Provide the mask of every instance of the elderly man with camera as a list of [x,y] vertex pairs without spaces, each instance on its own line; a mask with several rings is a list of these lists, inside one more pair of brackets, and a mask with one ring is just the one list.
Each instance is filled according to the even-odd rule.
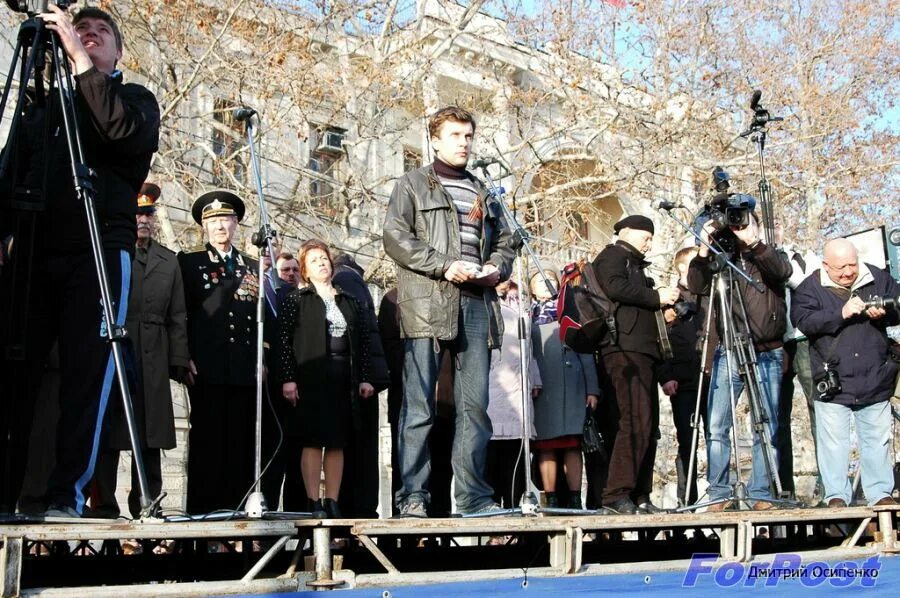
[[887,272],[869,264],[859,263],[857,251],[852,242],[837,238],[825,244],[822,268],[812,273],[794,292],[790,320],[810,339],[810,353],[814,385],[818,466],[825,489],[827,507],[843,507],[850,504],[852,491],[848,477],[851,419],[855,419],[862,467],[862,486],[869,504],[876,505],[896,504],[891,495],[894,484],[890,448],[892,435],[890,398],[893,392],[898,366],[890,357],[886,327],[899,323],[897,304],[900,286]]

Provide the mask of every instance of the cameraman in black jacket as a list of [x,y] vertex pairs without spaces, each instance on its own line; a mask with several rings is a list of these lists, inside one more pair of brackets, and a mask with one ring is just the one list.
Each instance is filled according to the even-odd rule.
[[[709,495],[710,501],[723,499],[732,494],[729,478],[732,421],[729,380],[738,398],[745,384],[737,371],[737,364],[733,361],[731,373],[727,371],[726,356],[719,336],[723,319],[728,318],[732,325],[749,330],[759,368],[762,406],[768,421],[768,433],[774,447],[777,436],[778,409],[783,359],[783,337],[786,327],[785,284],[791,274],[791,267],[785,255],[761,241],[756,213],[751,212],[746,226],[731,226],[717,235],[721,239],[723,234],[733,237],[735,258],[750,277],[761,280],[765,288],[762,294],[741,277],[726,271],[723,276],[734,275],[736,293],[731,294],[732,314],[719,313],[718,297],[714,304],[716,325],[710,332],[710,346],[718,346],[704,366],[710,373],[710,389],[708,399],[707,435]],[[754,435],[752,454],[752,475],[747,489],[757,511],[772,508],[771,497],[761,441]],[[710,295],[713,275],[711,255],[707,247],[701,244],[697,256],[691,262],[688,274],[688,286],[691,292],[700,295]],[[712,219],[704,224],[701,235],[708,243],[716,231],[716,223]],[[729,505],[726,501],[709,506],[709,511],[721,511]],[[747,322],[743,322],[740,297],[746,309]]]
[[[40,381],[41,364],[54,341],[59,343],[61,390],[55,466],[47,487],[48,516],[79,517],[84,507],[86,487],[93,474],[106,407],[111,400],[119,400],[111,349],[105,338],[106,327],[84,205],[76,194],[58,94],[34,99],[24,109],[18,137],[10,140],[5,152],[13,152],[9,180],[4,180],[0,217],[0,239],[11,233],[15,239],[11,259],[14,263],[20,247],[21,272],[30,273],[30,288],[22,277],[12,281],[12,272],[2,281],[4,304],[15,292],[18,306],[28,306],[24,361],[4,361],[4,380],[31,399]],[[75,85],[73,97],[86,165],[97,172],[92,181],[110,291],[117,323],[124,324],[127,309],[131,262],[136,236],[136,199],[158,145],[160,114],[155,96],[143,86],[124,83],[116,65],[122,56],[122,34],[109,14],[97,8],[84,8],[73,15],[50,4],[49,12],[39,16],[57,36],[71,64]],[[7,425],[16,438],[6,448],[17,452],[9,460],[23,464],[31,413]],[[11,507],[21,481],[19,471],[2,493],[7,508]],[[16,226],[34,215],[34,232]],[[24,250],[33,242],[33,251],[29,257]],[[21,339],[3,339],[4,346]]]

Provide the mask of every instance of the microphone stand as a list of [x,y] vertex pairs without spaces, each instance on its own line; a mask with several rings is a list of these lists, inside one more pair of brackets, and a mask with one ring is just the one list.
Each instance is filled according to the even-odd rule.
[[761,94],[757,89],[754,93],[750,108],[754,111],[754,118],[749,129],[740,133],[740,137],[749,137],[756,144],[760,171],[760,179],[758,183],[758,191],[763,223],[763,241],[768,245],[774,245],[774,215],[772,211],[771,194],[771,187],[766,177],[764,153],[767,136],[767,126],[769,122],[776,122],[783,121],[783,117],[773,116],[759,104]]
[[[538,490],[531,476],[530,432],[532,427],[529,407],[528,370],[528,356],[531,350],[529,330],[521,293],[517,302],[520,381],[520,393],[523,417],[522,432],[522,447],[525,487],[518,508],[509,508],[489,513],[460,515],[465,518],[480,518],[510,515],[533,516],[540,514],[577,515],[597,513],[589,510],[540,507],[538,499]],[[530,235],[517,220],[515,215],[504,201],[505,189],[496,184],[488,170],[489,163],[478,163],[488,184],[489,195],[501,208],[502,214],[513,233],[513,245],[518,255],[516,262],[516,276],[519,281],[520,289],[526,289],[521,257],[524,250],[537,268],[548,290],[553,298],[557,297],[558,290],[546,274],[540,260],[529,243]]]
[[[267,211],[261,179],[261,172],[254,136],[256,129],[253,118],[256,112],[249,109],[240,109],[235,111],[236,118],[247,121],[246,129],[251,161],[251,167],[257,195],[260,228],[252,237],[252,243],[261,250],[258,265],[259,290],[257,299],[256,322],[257,326],[256,343],[256,406],[254,434],[254,486],[245,503],[246,516],[253,519],[283,517],[291,518],[302,517],[310,517],[311,513],[304,512],[292,513],[277,513],[269,511],[261,486],[263,473],[262,462],[262,435],[264,360],[263,350],[266,296],[265,292],[266,276],[264,258],[267,254],[272,260],[272,266],[269,271],[270,281],[276,291],[281,285],[280,279],[272,274],[275,268],[273,242],[277,234],[271,224]],[[270,305],[272,312],[277,317],[276,305]]]

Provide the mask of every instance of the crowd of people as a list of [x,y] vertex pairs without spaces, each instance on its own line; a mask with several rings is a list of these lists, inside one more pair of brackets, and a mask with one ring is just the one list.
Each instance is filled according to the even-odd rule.
[[[491,514],[518,505],[529,475],[544,492],[544,505],[622,514],[661,512],[651,500],[658,439],[660,391],[672,401],[683,503],[700,501],[690,447],[695,409],[705,430],[711,512],[733,505],[732,404],[749,379],[730,352],[725,323],[746,329],[761,413],[753,444],[749,497],[753,509],[772,509],[780,498],[773,489],[793,490],[790,415],[795,375],[810,403],[824,504],[836,508],[853,502],[848,474],[851,419],[857,424],[865,499],[872,505],[894,504],[890,401],[897,379],[897,355],[884,330],[898,322],[898,310],[876,305],[875,297],[900,297],[900,284],[884,271],[860,261],[853,244],[839,238],[826,244],[820,267],[777,242],[765,243],[755,213],[746,224],[732,226],[735,260],[760,286],[738,279],[732,286],[738,302],[715,299],[714,259],[706,247],[720,232],[711,221],[702,227],[702,243],[674,254],[675,285],[659,285],[646,274],[656,227],[648,217],[630,214],[614,225],[615,239],[587,265],[614,306],[615,334],[591,353],[578,353],[561,341],[555,293],[560,278],[554,267],[513,283],[514,239],[495,198],[467,168],[477,123],[471,113],[456,106],[437,110],[427,124],[435,161],[399,177],[382,226],[385,252],[396,264],[397,286],[385,294],[377,311],[357,262],[316,239],[265,260],[261,279],[258,261],[234,246],[245,203],[230,191],[210,191],[194,201],[191,212],[207,242],[177,255],[154,240],[160,187],[145,181],[159,135],[159,111],[152,94],[140,86],[123,84],[114,64],[121,58],[121,35],[108,13],[86,8],[73,17],[53,6],[47,19],[73,60],[91,163],[105,182],[98,208],[118,319],[129,330],[128,375],[151,500],[162,492],[160,451],[176,445],[170,379],[188,386],[190,409],[186,510],[193,515],[240,508],[253,485],[258,299],[265,296],[263,456],[266,466],[261,485],[269,508],[309,512],[316,517],[378,517],[378,392],[388,390],[395,515],[402,517]],[[4,351],[2,374],[23,404],[3,411],[7,442],[22,463],[4,475],[2,511],[25,510],[20,498],[25,468],[32,401],[41,393],[52,393],[59,412],[52,467],[30,508],[55,516],[119,517],[115,491],[119,452],[131,448],[106,340],[92,257],[68,175],[43,178],[61,186],[42,214],[45,234],[31,243],[33,276],[25,336],[4,331],[4,347],[22,344],[22,354]],[[584,421],[594,412],[608,450],[587,460],[581,451]],[[22,287],[14,269],[2,269],[4,308],[15,308]],[[533,438],[534,471],[527,471],[519,447],[522,437]],[[133,474],[128,511],[138,518],[144,506]],[[526,356],[519,354],[519,302],[526,316]],[[40,159],[20,167],[34,178],[48,169]],[[56,385],[49,384],[51,347],[58,363]],[[772,484],[771,457],[777,465],[781,484]],[[5,211],[2,223],[22,222]],[[702,360],[707,319],[712,322]],[[2,239],[22,233],[3,229]],[[64,159],[49,166],[69,168]]]

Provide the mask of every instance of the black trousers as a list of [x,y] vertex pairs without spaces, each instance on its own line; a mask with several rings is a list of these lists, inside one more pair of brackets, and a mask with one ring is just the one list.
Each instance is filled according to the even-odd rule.
[[[519,457],[521,451],[522,441],[517,439],[505,439],[501,440],[491,440],[488,445],[485,478],[487,482],[494,490],[494,500],[505,508],[514,508],[518,507],[525,488],[525,461]],[[513,474],[515,469],[515,478]]]
[[202,372],[189,391],[191,410],[188,455],[187,510],[189,514],[203,514],[222,509],[237,509],[243,497],[251,488],[253,481],[254,432],[256,412],[255,403],[256,389],[252,386],[212,385],[202,379]]
[[603,363],[606,375],[600,378],[607,380],[606,394],[616,400],[609,406],[613,411],[609,421],[604,426],[604,437],[609,448],[612,437],[608,475],[603,494],[603,504],[608,504],[629,497],[636,502],[648,500],[652,489],[653,469],[656,452],[659,417],[659,407],[656,392],[656,379],[653,368],[655,361],[651,356],[632,352],[617,352],[603,356]]
[[[48,482],[46,501],[51,507],[64,506],[82,512],[86,499],[86,491],[93,474],[100,449],[104,418],[109,401],[120,400],[111,350],[105,336],[106,328],[93,256],[89,253],[60,255],[34,260],[32,288],[26,303],[16,303],[8,316],[27,322],[24,350],[19,359],[9,359],[7,353],[3,369],[13,393],[5,393],[3,411],[12,406],[11,421],[5,421],[4,428],[16,431],[4,447],[3,463],[7,465],[3,493],[8,501],[17,495],[23,474],[34,399],[40,384],[40,374],[54,341],[58,342],[60,387],[59,400],[60,411],[56,434],[56,462]],[[106,250],[105,255],[109,285],[116,321],[123,325],[126,317],[131,273],[131,256],[126,250]],[[16,281],[15,294],[23,291],[21,281]],[[26,401],[27,405],[14,405],[14,401]],[[5,344],[16,341],[7,337]],[[13,290],[4,288],[4,295]]]
[[379,416],[377,395],[366,399],[358,397],[359,427],[350,426],[351,432],[348,436],[344,452],[344,467],[341,490],[339,496],[339,506],[344,517],[361,518],[378,518],[379,462],[378,439],[378,426]]
[[[261,488],[269,510],[278,510],[292,512],[307,511],[307,504],[300,466],[301,448],[294,423],[293,407],[281,396],[280,389],[274,393],[274,388],[267,385],[268,399],[264,395],[262,430],[262,467],[266,468],[261,481]],[[278,448],[279,438],[282,444]],[[270,408],[268,400],[273,403]]]
[[[120,507],[116,498],[117,477],[120,451],[116,450],[104,450],[99,454],[94,479],[94,492],[91,498],[91,508],[102,516],[117,517],[120,513]],[[144,463],[150,500],[154,500],[160,495],[162,488],[161,459],[161,450],[157,448],[149,448],[144,447],[141,452]],[[132,456],[131,463],[131,485],[128,497],[128,506],[131,517],[137,519],[140,515],[141,510],[140,499],[140,489],[135,461]]]
[[[677,393],[669,397],[672,409],[673,420],[676,430],[676,436],[678,447],[676,466],[678,478],[678,498],[685,496],[685,488],[688,487],[690,492],[688,496],[686,504],[694,504],[697,499],[697,463],[695,462],[691,479],[687,480],[688,472],[690,468],[690,459],[693,431],[691,424],[695,412],[697,401],[697,390],[689,387],[684,389],[680,387]],[[706,404],[708,392],[708,377],[703,376],[703,387],[700,398],[700,417],[705,427],[706,420]]]

